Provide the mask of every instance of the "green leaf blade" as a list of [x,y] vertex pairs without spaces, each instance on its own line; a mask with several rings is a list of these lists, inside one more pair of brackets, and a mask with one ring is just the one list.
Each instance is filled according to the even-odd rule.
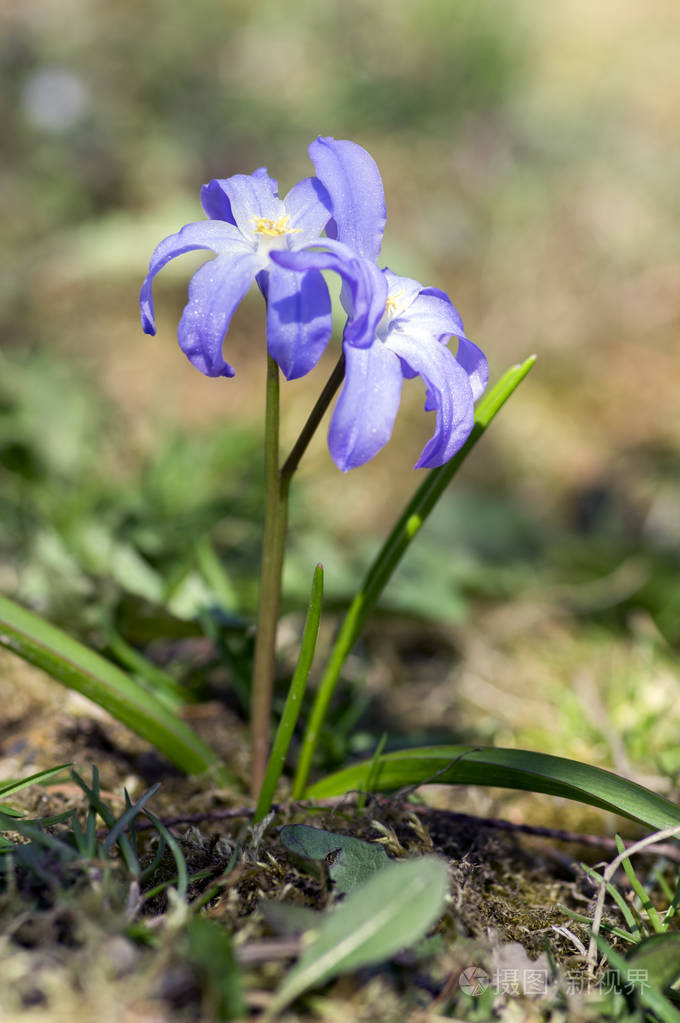
[[344,663],[358,637],[365,622],[406,551],[455,475],[497,414],[531,370],[537,358],[532,355],[519,365],[512,366],[478,403],[473,428],[465,444],[449,462],[430,471],[406,506],[368,570],[360,587],[348,609],[336,639],[318,689],[301,747],[293,789],[293,799],[300,799],[305,792],[316,746]]
[[680,981],[680,932],[651,935],[635,945],[626,955],[626,960],[628,964],[636,969],[643,969],[647,971],[649,981],[665,992]]
[[34,784],[42,784],[69,768],[71,763],[64,763],[35,773],[22,779],[14,780],[10,780],[0,783],[0,796],[3,798],[16,793]]
[[70,688],[79,692],[103,708],[141,737],[153,744],[158,751],[188,774],[200,774],[212,767],[223,784],[234,784],[233,780],[214,754],[190,728],[152,694],[110,662],[32,612],[28,611],[4,596],[0,596],[0,644]]
[[[604,769],[568,759],[530,751],[501,748],[484,748],[468,746],[421,748],[383,755],[373,781],[373,791],[388,791],[425,784],[436,778],[437,784],[471,784],[503,787],[554,795],[593,805],[659,830],[680,824],[680,807],[654,792]],[[307,793],[310,798],[326,798],[366,787],[372,761],[365,761],[335,773],[311,786]]]
[[285,979],[266,1016],[271,1018],[300,994],[340,974],[383,961],[422,938],[441,915],[448,887],[448,874],[443,862],[433,857],[425,857],[403,862],[391,863],[358,888],[335,910],[324,919],[317,934]]
[[280,831],[280,839],[283,845],[292,852],[304,858],[328,862],[328,871],[338,893],[346,894],[369,879],[374,873],[385,868],[390,861],[382,845],[358,839],[353,836],[327,831],[307,825],[286,825]]

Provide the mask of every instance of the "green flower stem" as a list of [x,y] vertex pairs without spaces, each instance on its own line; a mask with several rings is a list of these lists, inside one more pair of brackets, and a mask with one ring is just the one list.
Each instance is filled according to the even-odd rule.
[[320,732],[343,665],[355,642],[367,617],[375,605],[385,586],[411,542],[417,534],[449,483],[495,416],[531,369],[537,357],[531,356],[520,365],[510,368],[481,401],[476,411],[474,427],[464,447],[446,464],[430,472],[409,503],[368,570],[363,583],[347,612],[320,683],[304,737],[293,789],[293,799],[300,799],[304,794]]
[[265,774],[267,764],[275,661],[275,644],[280,605],[281,581],[287,521],[288,495],[290,476],[283,478],[279,472],[279,369],[274,359],[267,355],[265,439],[265,512],[259,598],[251,696],[252,798],[257,799]]
[[344,377],[345,369],[344,353],[339,359],[312,410],[290,454],[286,460],[281,470],[282,478],[290,477],[295,471],[312,437]]
[[279,616],[282,572],[287,524],[288,497],[291,479],[312,437],[344,377],[344,355],[339,359],[311,412],[288,458],[279,471],[279,375],[277,363],[268,355],[265,433],[265,515],[259,600],[251,698],[252,794],[257,799],[264,779],[267,766],[275,658],[276,630]]
[[304,627],[299,658],[294,672],[289,691],[261,789],[254,817],[255,825],[265,818],[271,807],[276,788],[283,768],[299,713],[314,655],[320,622],[323,590],[323,568],[319,563],[315,569],[309,606]]

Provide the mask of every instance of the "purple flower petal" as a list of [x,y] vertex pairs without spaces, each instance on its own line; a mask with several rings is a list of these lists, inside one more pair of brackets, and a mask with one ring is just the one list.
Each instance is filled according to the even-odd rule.
[[331,420],[328,439],[330,453],[336,465],[343,471],[358,467],[371,459],[387,442],[391,435],[401,396],[402,376],[399,359],[379,341],[368,348],[356,348],[345,345],[346,370],[345,381]]
[[[284,201],[286,211],[290,216],[289,228],[301,233],[304,241],[320,237],[331,216],[331,201],[325,188],[318,179],[309,177],[298,182],[289,192]],[[296,235],[292,235],[293,248],[295,246]]]
[[267,328],[268,350],[280,367],[285,377],[290,380],[303,376],[314,367],[323,353],[332,333],[331,301],[326,283],[318,270],[310,270],[302,274],[279,267],[274,267],[268,272],[267,291]]
[[254,276],[254,256],[252,252],[236,255],[219,256],[202,266],[192,277],[189,287],[189,299],[179,324],[178,335],[180,346],[194,366],[207,376],[234,376],[234,370],[222,357],[222,346],[224,337],[234,311],[252,284]]
[[217,182],[229,205],[217,201],[215,190],[202,195],[203,206],[211,217],[215,211],[229,212],[234,223],[247,239],[252,239],[256,221],[261,218],[277,221],[284,212],[283,205],[278,196],[278,186],[276,181],[268,176],[266,168],[260,168],[251,175],[237,174]]
[[426,410],[436,410],[436,425],[433,437],[429,440],[416,464],[416,468],[441,466],[446,462],[462,447],[470,433],[474,422],[473,395],[467,372],[457,361],[449,349],[428,335],[409,336],[395,329],[391,331],[384,347],[395,353],[407,364],[411,371],[420,375],[426,386]]
[[487,359],[479,347],[467,338],[462,335],[459,340],[456,358],[458,362],[468,373],[473,395],[475,401],[479,398],[486,388],[489,377],[489,371]]
[[375,263],[355,255],[349,247],[339,242],[324,239],[322,251],[318,249],[319,242],[316,249],[303,249],[295,251],[272,251],[269,256],[275,264],[294,270],[307,270],[311,269],[335,271],[342,278],[345,294],[349,296],[349,314],[343,335],[344,341],[356,347],[366,347],[373,344],[377,327],[384,313],[387,294],[387,282],[384,275]]
[[207,249],[217,253],[232,253],[236,256],[247,251],[243,240],[238,231],[232,226],[219,221],[205,221],[186,225],[179,232],[164,239],[156,248],[151,258],[149,270],[140,291],[140,303],[143,332],[154,335],[156,331],[152,291],[152,283],[155,276],[171,259],[193,250]]
[[431,336],[445,342],[452,334],[458,337],[465,337],[462,320],[458,312],[447,295],[438,289],[434,288],[423,288],[407,311],[409,327],[412,326],[416,329],[423,328]]
[[207,216],[212,219],[225,221],[235,226],[237,225],[232,213],[230,200],[224,189],[224,179],[214,179],[202,186],[200,196],[203,208]]
[[348,140],[336,140],[330,137],[320,137],[308,147],[317,176],[327,190],[332,202],[333,218],[336,228],[332,235],[369,260],[378,261],[386,220],[385,198],[382,182],[375,160],[360,146]]

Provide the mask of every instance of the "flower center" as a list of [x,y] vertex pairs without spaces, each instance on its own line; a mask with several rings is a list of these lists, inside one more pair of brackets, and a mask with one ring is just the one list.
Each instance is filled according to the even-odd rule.
[[287,226],[290,219],[290,215],[286,214],[275,220],[271,218],[259,217],[252,218],[255,225],[254,230],[256,234],[274,238],[294,233],[301,233],[301,229],[294,229]]
[[383,315],[377,326],[376,335],[381,341],[385,341],[390,330],[392,321],[402,313],[402,306],[403,290],[400,289],[388,295],[385,305]]
[[402,296],[403,292],[400,288],[400,290],[388,296],[385,305],[384,316],[391,320],[398,313],[400,304],[398,300]]

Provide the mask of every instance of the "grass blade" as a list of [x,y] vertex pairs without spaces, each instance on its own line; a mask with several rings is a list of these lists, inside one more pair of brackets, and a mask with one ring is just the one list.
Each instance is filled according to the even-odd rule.
[[616,886],[609,882],[605,882],[603,876],[586,864],[580,863],[581,869],[592,879],[596,886],[605,885],[605,890],[616,904],[629,928],[630,937],[633,942],[637,942],[641,940],[644,934],[637,920],[632,912],[623,895]]
[[[372,786],[374,791],[386,791],[425,784],[436,776],[437,783],[489,785],[544,793],[580,801],[618,814],[658,830],[680,825],[680,807],[643,786],[601,768],[552,755],[516,749],[464,746],[439,746],[421,748],[386,754],[381,757]],[[308,798],[323,798],[365,789],[372,769],[371,759],[328,776],[310,787],[307,792]]]
[[214,754],[193,731],[160,701],[133,679],[108,661],[37,615],[21,607],[4,596],[0,596],[0,644],[70,688],[81,693],[106,710],[140,736],[151,743],[162,754],[188,774],[199,774],[213,768],[222,784],[234,784],[234,780]]
[[142,811],[152,823],[167,844],[175,861],[177,868],[177,893],[180,900],[184,901],[187,895],[189,879],[185,858],[178,842],[163,823],[150,811],[145,806]]
[[[22,779],[6,781],[0,785],[0,797],[5,797],[16,793],[34,784],[42,784],[47,780],[58,774],[71,766],[69,762],[47,769],[41,771]],[[23,811],[16,809],[9,804],[0,801],[0,811],[7,816],[15,818],[23,818],[25,815]]]
[[[646,912],[653,929],[657,933],[663,933],[664,929],[663,923],[656,910],[653,904],[649,893],[641,883],[629,858],[625,857],[622,861],[622,865],[633,890],[639,899],[642,909]],[[616,834],[616,841],[619,854],[625,853],[625,846],[620,836]]]
[[160,783],[154,783],[140,798],[136,803],[128,806],[122,815],[116,822],[109,832],[102,844],[103,851],[108,855],[115,844],[119,839],[128,825],[139,814],[146,803],[160,788]]
[[133,647],[110,625],[107,630],[107,642],[110,653],[129,671],[138,677],[142,686],[160,701],[173,710],[195,702],[195,696],[166,672],[156,666]]
[[71,763],[65,763],[35,773],[22,779],[7,781],[0,784],[0,797],[5,798],[12,795],[21,790],[34,784],[43,784],[44,782],[70,767]]

